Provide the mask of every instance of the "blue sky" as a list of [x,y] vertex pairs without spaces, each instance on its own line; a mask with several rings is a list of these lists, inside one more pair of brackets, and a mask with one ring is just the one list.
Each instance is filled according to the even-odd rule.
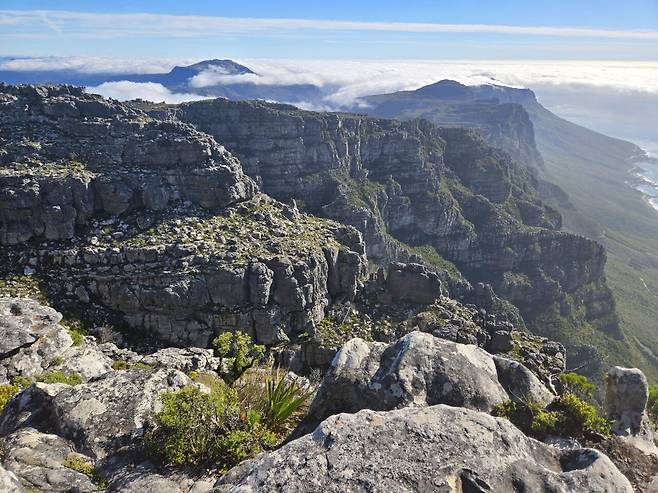
[[341,0],[317,2],[308,0],[272,1],[68,1],[3,0],[0,4],[0,55],[35,56],[82,56],[195,58],[224,57],[233,58],[422,59],[557,59],[618,60],[658,60],[658,0],[596,1],[447,1],[409,0],[405,1]]

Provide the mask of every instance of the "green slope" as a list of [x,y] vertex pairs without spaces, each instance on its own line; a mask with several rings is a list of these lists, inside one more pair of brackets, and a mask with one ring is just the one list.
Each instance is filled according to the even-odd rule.
[[[608,356],[606,363],[641,367],[651,379],[658,381],[658,213],[643,201],[642,195],[627,184],[631,177],[628,171],[642,151],[634,144],[597,133],[558,117],[540,104],[532,91],[491,85],[477,86],[464,86],[453,81],[441,81],[417,90],[365,97],[368,106],[359,110],[378,116],[406,119],[422,117],[441,125],[462,125],[477,128],[490,144],[501,147],[517,158],[536,167],[545,181],[540,188],[544,200],[560,210],[563,216],[564,229],[598,240],[605,245],[608,253],[606,272],[608,284],[613,291],[626,341],[614,341],[585,325],[579,328],[562,324],[558,317],[544,322],[546,332],[571,331],[563,338],[574,341],[591,343]],[[525,108],[532,123],[529,132],[522,115],[510,108],[519,104]],[[536,147],[542,158],[533,160],[530,147]],[[561,191],[549,186],[545,182],[559,186]]]
[[658,212],[653,211],[644,201],[641,194],[626,184],[630,177],[628,170],[633,166],[632,159],[637,156],[638,148],[627,142],[602,135],[560,118],[538,104],[526,104],[535,128],[537,146],[544,159],[546,178],[566,191],[574,208],[559,207],[564,217],[564,225],[566,229],[595,238],[604,244],[608,252],[608,261],[606,271],[608,282],[615,295],[623,329],[628,338],[628,349],[612,355],[611,362],[639,366],[653,379],[658,379],[658,358],[652,353],[658,349]]

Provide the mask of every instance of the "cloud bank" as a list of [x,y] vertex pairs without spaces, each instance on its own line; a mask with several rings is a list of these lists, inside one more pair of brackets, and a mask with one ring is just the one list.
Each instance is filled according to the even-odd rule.
[[68,70],[86,74],[102,73],[113,74],[143,74],[168,72],[175,65],[185,65],[193,63],[198,60],[192,59],[175,59],[126,58],[76,56],[68,57],[40,57],[18,58],[10,57],[0,58],[0,70],[17,71],[45,71]]
[[[658,142],[658,128],[655,123],[655,116],[658,112],[658,62],[598,62],[514,61],[503,62],[473,61],[342,60],[338,61],[241,59],[237,60],[259,74],[231,75],[212,70],[204,71],[190,81],[189,94],[172,93],[159,84],[142,84],[127,82],[101,84],[92,90],[106,96],[124,100],[136,98],[173,103],[203,98],[193,92],[213,85],[239,83],[282,85],[299,84],[312,84],[322,88],[324,98],[319,101],[294,102],[297,106],[314,110],[334,110],[354,106],[362,96],[401,90],[411,90],[441,79],[454,79],[466,84],[498,84],[533,89],[542,103],[560,116],[608,134],[638,141],[642,140]],[[38,63],[44,67],[50,62],[60,66],[65,63],[72,63],[82,71],[100,65],[107,67],[114,63],[106,60],[94,62],[86,68],[79,58],[71,62],[41,59]],[[168,71],[173,65],[171,61],[148,60],[144,66],[142,72],[151,67],[160,67],[160,71]],[[139,62],[133,61],[132,70],[138,68]]]
[[87,92],[122,101],[134,99],[141,99],[154,102],[163,102],[173,104],[189,101],[205,99],[205,97],[196,94],[180,93],[173,93],[165,87],[160,84],[148,82],[149,83],[138,83],[127,81],[120,81],[118,82],[106,82],[94,87],[88,87]]

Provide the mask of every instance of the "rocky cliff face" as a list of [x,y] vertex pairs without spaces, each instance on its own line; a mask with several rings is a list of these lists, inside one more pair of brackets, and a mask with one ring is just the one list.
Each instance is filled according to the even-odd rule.
[[268,345],[307,330],[324,317],[324,309],[335,299],[352,299],[365,270],[365,251],[360,235],[351,228],[304,215],[257,192],[255,183],[243,174],[239,161],[210,137],[183,123],[155,121],[141,112],[67,86],[0,86],[0,136],[2,147],[0,175],[0,235],[3,275],[24,272],[35,275],[60,306],[75,305],[90,313],[100,310],[136,330],[174,344],[194,343],[204,347],[217,331],[241,329]]
[[267,193],[282,201],[297,200],[307,211],[355,226],[364,235],[370,259],[381,264],[393,259],[408,259],[414,248],[429,250],[457,265],[470,281],[491,283],[496,292],[517,305],[530,322],[549,310],[569,319],[576,315],[620,337],[612,297],[603,280],[604,250],[595,242],[559,231],[560,215],[537,199],[535,174],[503,153],[488,146],[472,132],[457,128],[438,128],[424,121],[397,122],[354,115],[305,112],[289,106],[252,102],[233,102],[219,99],[168,107],[147,105],[147,111],[162,118],[173,116],[211,134],[241,160],[246,173],[255,179]]

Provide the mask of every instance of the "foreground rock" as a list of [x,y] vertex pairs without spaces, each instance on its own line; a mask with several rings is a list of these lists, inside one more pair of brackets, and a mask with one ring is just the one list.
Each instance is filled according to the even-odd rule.
[[59,323],[63,316],[56,311],[33,300],[25,298],[0,298],[0,329],[6,336],[2,342],[3,352],[0,356],[0,383],[7,383],[18,377],[28,378],[33,380],[48,372],[55,371],[78,375],[85,381],[103,374],[111,369],[112,360],[101,352],[95,343],[89,341],[84,345],[75,346],[67,330]]
[[658,449],[655,444],[652,426],[647,415],[646,408],[649,393],[647,380],[642,371],[636,368],[625,368],[616,366],[607,373],[606,402],[610,417],[614,419],[613,432],[641,450],[658,456]]
[[550,393],[533,374],[520,364],[501,358],[498,364],[490,354],[475,346],[455,343],[438,338],[426,333],[412,332],[390,345],[383,343],[369,343],[357,338],[346,343],[333,360],[332,365],[311,405],[307,416],[295,436],[311,431],[322,420],[332,415],[345,412],[353,413],[362,409],[387,410],[410,406],[429,406],[440,403],[490,412],[493,406],[507,400],[530,399],[548,404],[552,398]]
[[362,411],[353,415],[341,414],[327,419],[311,434],[287,444],[282,448],[236,467],[220,480],[213,491],[217,493],[293,492],[312,491],[337,492],[410,492],[414,491],[469,492],[496,492],[519,491],[539,493],[549,491],[628,493],[633,491],[628,481],[603,454],[591,449],[565,451],[545,445],[525,436],[509,422],[480,412],[441,405],[424,408],[407,408],[388,412]]

